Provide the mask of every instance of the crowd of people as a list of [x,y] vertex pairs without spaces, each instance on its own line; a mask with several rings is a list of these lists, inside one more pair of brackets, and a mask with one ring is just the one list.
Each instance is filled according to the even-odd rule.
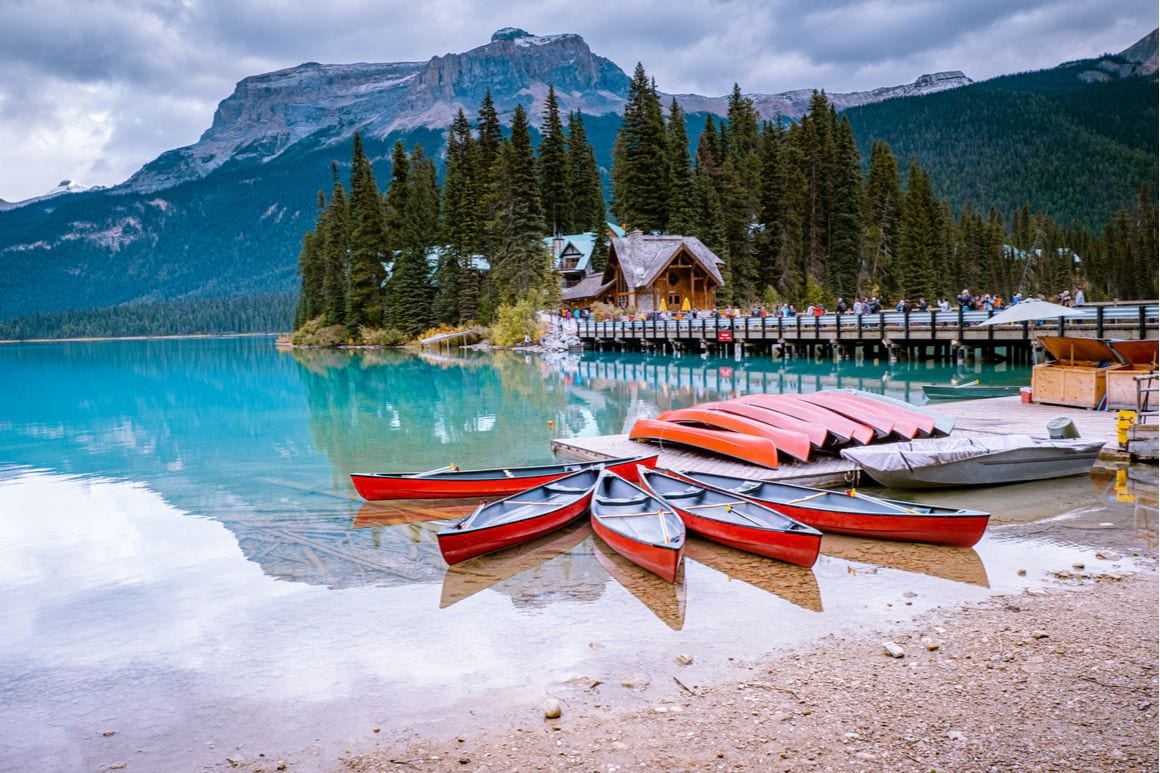
[[[944,297],[938,298],[933,305],[922,295],[915,301],[901,298],[889,309],[875,296],[855,296],[851,302],[840,296],[833,309],[827,309],[824,304],[810,303],[800,312],[793,303],[781,303],[770,309],[758,304],[747,310],[741,307],[727,306],[721,309],[677,311],[654,311],[638,312],[626,309],[615,312],[610,316],[595,313],[589,308],[562,307],[560,317],[582,320],[611,318],[616,321],[664,321],[686,319],[711,319],[746,317],[757,318],[774,317],[793,318],[798,316],[817,317],[832,313],[860,315],[892,311],[903,313],[938,311],[946,312],[952,310],[997,312],[1028,299],[1048,300],[1044,293],[1024,295],[1017,291],[1008,298],[999,293],[972,293],[966,288],[951,301]],[[1085,297],[1082,287],[1076,287],[1072,290],[1063,290],[1053,297],[1059,304],[1070,307],[1084,305]]]

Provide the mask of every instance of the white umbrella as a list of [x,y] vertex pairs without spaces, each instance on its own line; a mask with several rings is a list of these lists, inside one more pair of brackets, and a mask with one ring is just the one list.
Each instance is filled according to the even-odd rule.
[[1044,300],[1033,299],[1021,301],[1017,304],[1007,308],[979,324],[986,325],[1006,324],[1034,320],[1041,320],[1065,317],[1083,316],[1084,312],[1080,309],[1064,306]]

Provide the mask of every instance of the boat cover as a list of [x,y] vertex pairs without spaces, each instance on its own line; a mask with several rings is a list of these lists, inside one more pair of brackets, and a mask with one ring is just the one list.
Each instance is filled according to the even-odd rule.
[[1034,448],[1084,451],[1094,444],[1102,447],[1103,441],[1038,438],[1017,434],[981,437],[945,438],[843,449],[841,455],[865,468],[885,472],[900,472],[935,466],[939,466],[995,454],[1000,452]]

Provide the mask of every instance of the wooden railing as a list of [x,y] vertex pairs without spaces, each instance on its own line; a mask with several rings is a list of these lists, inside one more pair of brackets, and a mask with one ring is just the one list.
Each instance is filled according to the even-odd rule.
[[820,316],[711,318],[707,317],[660,320],[608,321],[601,322],[580,320],[575,334],[582,339],[651,339],[725,341],[761,341],[825,342],[835,344],[888,340],[891,344],[902,344],[954,340],[964,344],[1030,340],[1037,335],[1070,335],[1078,337],[1145,339],[1156,336],[1159,306],[1153,302],[1084,306],[1080,316],[1048,319],[1002,325],[979,325],[995,313],[978,311],[883,312],[876,314],[828,314]]

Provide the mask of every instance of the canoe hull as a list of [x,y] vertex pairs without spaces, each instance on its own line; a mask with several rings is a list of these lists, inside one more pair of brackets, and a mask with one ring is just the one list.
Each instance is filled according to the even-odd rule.
[[778,468],[777,447],[773,442],[767,439],[725,431],[704,429],[655,419],[639,419],[634,425],[629,435],[630,439],[647,439],[684,445],[742,460],[749,463],[774,469]]
[[801,506],[754,500],[767,505],[823,532],[896,541],[916,542],[961,547],[971,547],[981,539],[989,522],[989,514],[923,516],[919,514],[886,515],[828,511]]
[[[604,462],[586,462],[577,464],[547,466],[543,474],[467,478],[457,478],[452,475],[441,477],[416,477],[412,474],[351,474],[352,481],[360,496],[369,501],[400,499],[438,499],[493,498],[510,496],[525,490],[543,485]],[[655,467],[658,456],[649,456],[615,460],[605,467],[632,481],[637,479],[636,466]]]
[[690,532],[710,540],[733,548],[808,568],[816,564],[821,542],[821,534],[812,533],[778,532],[728,523],[704,517],[674,505],[675,509]]
[[808,462],[811,448],[810,437],[803,432],[783,429],[763,422],[730,412],[697,406],[666,411],[658,416],[659,420],[681,423],[703,424],[713,429],[718,429],[765,438],[774,443],[778,450],[802,461]]
[[684,539],[677,548],[640,542],[609,528],[594,514],[591,520],[592,530],[610,547],[624,558],[671,583],[675,582],[678,569],[684,554]]
[[841,492],[773,482],[764,482],[757,488],[745,490],[753,482],[740,478],[713,474],[687,473],[680,476],[697,483],[707,483],[747,500],[763,505],[823,532],[881,539],[966,547],[976,544],[986,530],[990,515],[984,512],[940,507],[882,499],[855,492]]
[[591,493],[573,504],[542,516],[475,529],[468,529],[460,531],[444,531],[437,534],[438,545],[447,563],[453,565],[469,559],[525,543],[559,529],[583,515],[590,505],[591,498]]

